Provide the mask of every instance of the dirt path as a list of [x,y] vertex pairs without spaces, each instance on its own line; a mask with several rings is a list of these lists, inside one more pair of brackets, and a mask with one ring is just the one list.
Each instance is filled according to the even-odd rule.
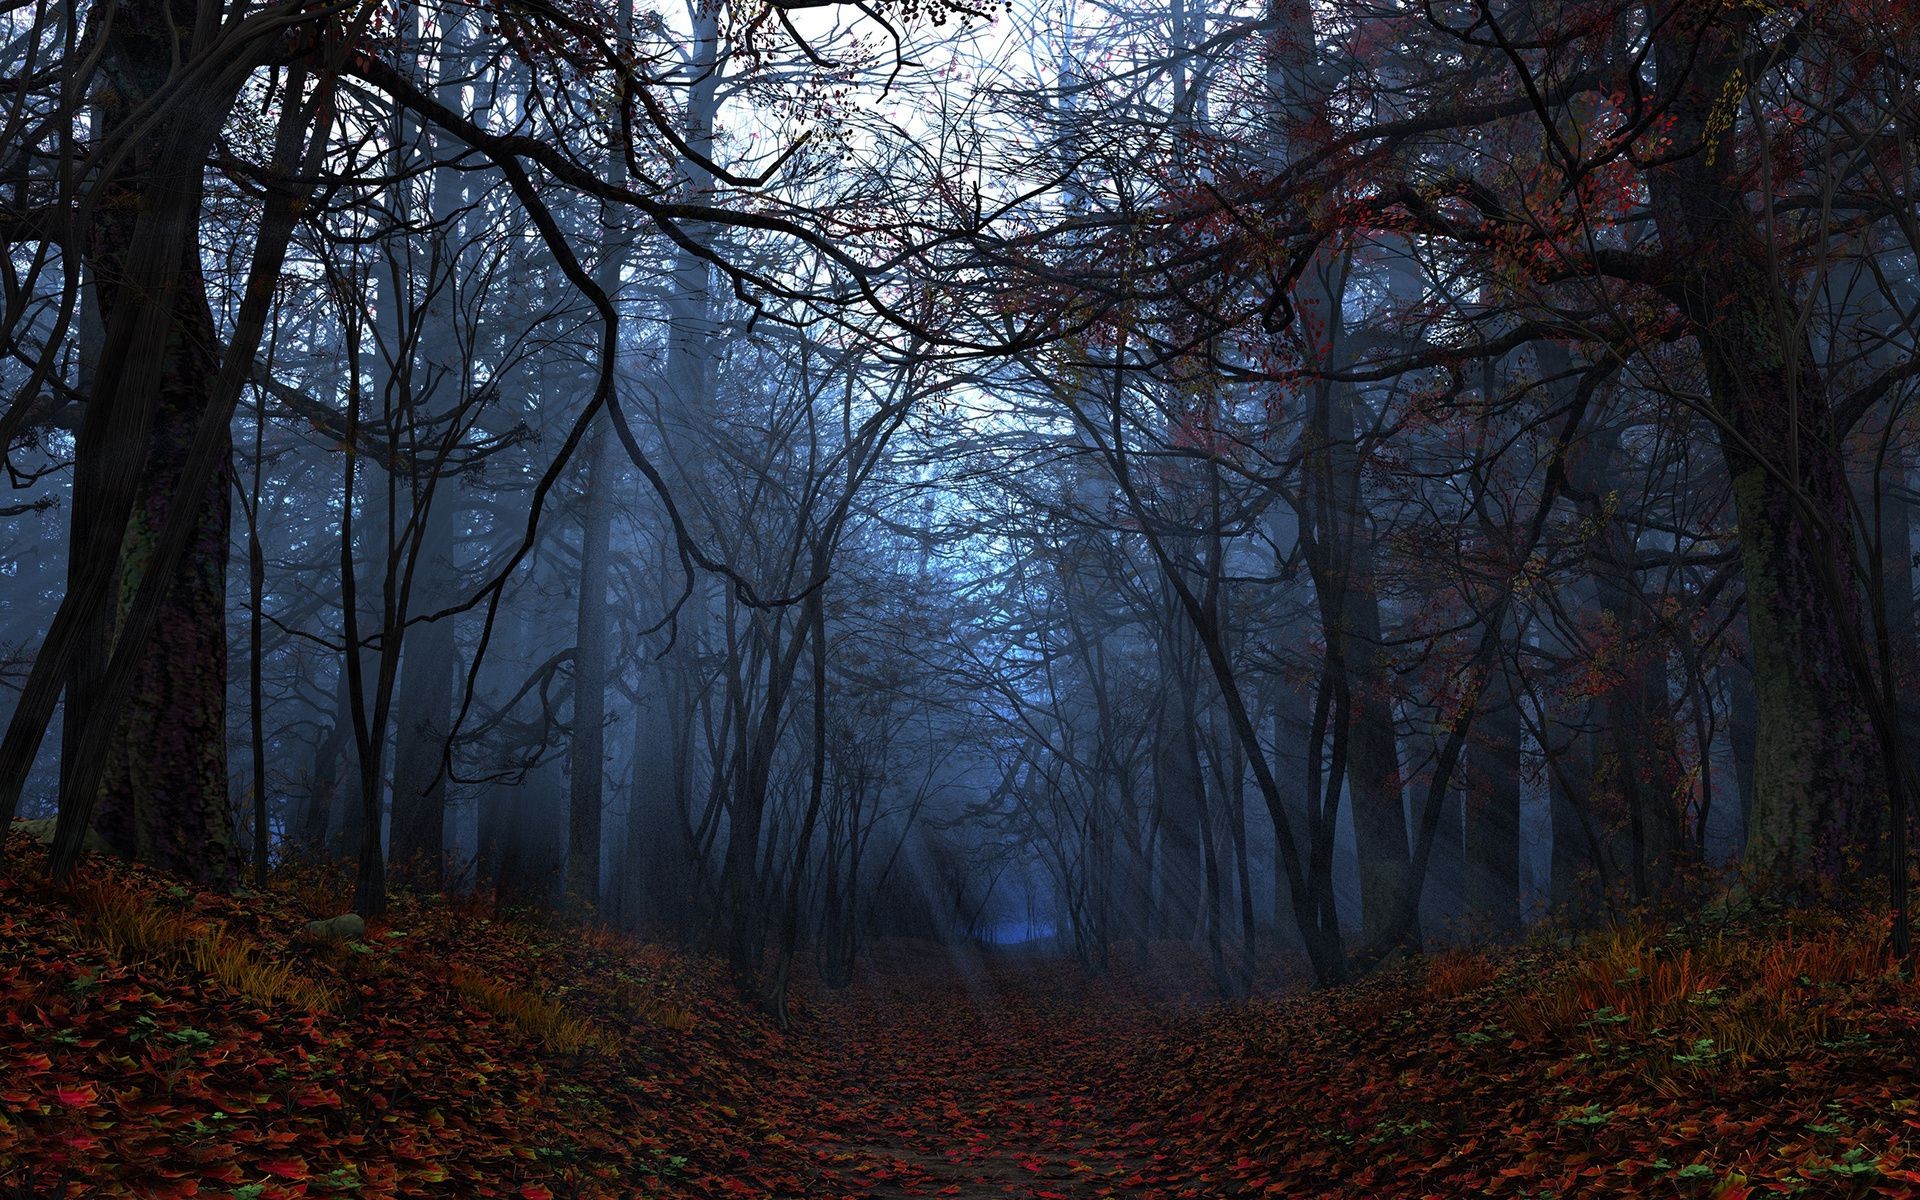
[[879,979],[824,1002],[814,1017],[820,1034],[811,1051],[812,1150],[848,1188],[842,1195],[888,1200],[912,1196],[1027,1198],[1046,1200],[1152,1195],[1156,1129],[1143,1114],[1140,1084],[1161,1018],[1138,998],[1103,997],[1095,986],[1062,988],[1057,970],[1038,977],[1019,963],[988,964],[973,960],[941,984],[908,978]]

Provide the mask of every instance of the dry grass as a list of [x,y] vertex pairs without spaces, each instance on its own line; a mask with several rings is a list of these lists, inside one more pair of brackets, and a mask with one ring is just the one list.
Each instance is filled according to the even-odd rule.
[[1797,986],[1853,982],[1874,977],[1886,969],[1887,963],[1879,932],[1873,928],[1834,926],[1807,934],[1791,933],[1782,941],[1770,944],[1755,963],[1757,989],[1778,992]]
[[655,1002],[638,1004],[634,1010],[635,1016],[658,1028],[679,1032],[689,1032],[697,1023],[697,1018],[691,1009],[677,1005]]
[[188,958],[197,969],[231,989],[263,1004],[285,1003],[319,1012],[335,1011],[339,1001],[332,989],[301,977],[293,963],[270,961],[258,946],[217,927],[208,935],[192,940],[187,947]]
[[1433,958],[1428,964],[1424,979],[1425,994],[1431,999],[1438,1000],[1450,999],[1479,989],[1491,983],[1498,973],[1496,966],[1485,954],[1459,950],[1448,950]]
[[1557,1034],[1591,1023],[1628,1025],[1638,1031],[1667,1023],[1688,1001],[1718,986],[1721,977],[1711,955],[1695,953],[1691,948],[1668,950],[1640,929],[1622,928],[1596,938],[1553,981],[1510,998],[1508,1018],[1514,1029],[1532,1035]]
[[300,977],[293,963],[271,961],[263,947],[228,932],[223,926],[169,910],[133,890],[111,883],[87,882],[73,888],[72,899],[94,941],[124,963],[155,961],[187,966],[229,990],[262,1005],[287,1004],[319,1012],[335,1011],[339,999],[331,989]]
[[571,1054],[590,1049],[609,1056],[618,1052],[618,1043],[592,1022],[570,1014],[559,1004],[533,993],[456,969],[449,977],[449,982],[457,993],[482,1009],[510,1023],[556,1052]]
[[1516,1030],[1533,1036],[1583,1035],[1590,1050],[1599,1051],[1631,1039],[1646,1054],[1646,1081],[1664,1094],[1677,1095],[1691,1087],[1687,1082],[1739,1063],[1791,1055],[1836,1035],[1835,1020],[1821,989],[1874,979],[1887,969],[1879,931],[1869,925],[1835,923],[1766,940],[1721,936],[1689,947],[1666,944],[1651,930],[1626,927],[1591,940],[1552,980],[1509,999],[1507,1019]]
[[654,990],[641,984],[623,980],[611,993],[610,1000],[615,1009],[629,1014],[631,1018],[657,1028],[680,1032],[690,1031],[697,1023],[697,1016],[689,1007],[663,999],[654,994]]
[[206,927],[160,908],[139,894],[114,884],[89,881],[75,884],[70,896],[87,929],[101,947],[123,962],[133,963],[155,958],[178,958],[190,941],[204,932]]
[[1763,945],[1750,963],[1744,986],[1719,998],[1721,1002],[1698,1005],[1691,1024],[1698,1038],[1710,1038],[1721,1052],[1743,1059],[1782,1056],[1833,1036],[1832,1018],[1820,999],[1822,987],[1863,982],[1881,975],[1888,966],[1878,931],[1872,927],[1836,925],[1807,934],[1790,933],[1784,939]]

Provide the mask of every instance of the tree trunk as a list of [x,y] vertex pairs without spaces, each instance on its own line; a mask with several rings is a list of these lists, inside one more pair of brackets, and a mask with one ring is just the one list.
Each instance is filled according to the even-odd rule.
[[1593,768],[1592,735],[1587,728],[1586,703],[1566,726],[1548,725],[1547,730],[1563,729],[1564,740],[1548,752],[1548,776],[1551,836],[1549,898],[1555,912],[1577,925],[1586,925],[1599,917],[1604,886],[1604,863],[1597,852],[1598,840],[1590,824],[1589,805]]
[[1520,929],[1519,901],[1521,712],[1510,672],[1503,663],[1492,671],[1469,766],[1465,802],[1465,899],[1469,918],[1481,932],[1498,940],[1512,939]]
[[[432,890],[443,885],[446,854],[445,827],[447,779],[441,765],[451,724],[456,662],[455,620],[451,617],[415,625],[406,633],[396,708],[398,712],[392,777],[391,859],[397,872],[415,885]],[[446,479],[436,485],[426,513],[410,607],[416,615],[436,610],[453,596],[457,575],[450,559],[455,543],[457,508]]]
[[609,609],[607,590],[613,483],[612,441],[603,419],[596,422],[588,449],[576,631],[573,734],[570,746],[570,791],[567,890],[570,901],[590,909],[598,902],[601,859]]
[[[391,860],[414,884],[436,890],[444,884],[447,779],[441,765],[453,717],[456,649],[453,617],[411,626],[405,634],[393,768]],[[417,422],[464,410],[470,402],[460,328],[461,252],[466,243],[460,215],[467,201],[465,173],[442,166],[434,171],[428,209],[433,231],[417,364],[402,369],[410,415]],[[443,459],[432,439],[421,438],[422,448],[437,452],[417,465],[411,481],[414,519],[423,522],[406,605],[412,617],[440,610],[456,598],[458,575],[455,554],[460,512]],[[469,56],[467,26],[458,16],[447,12],[436,56],[437,98],[457,111]],[[429,161],[448,159],[461,150],[455,139],[438,134],[427,140]],[[407,151],[413,123],[403,115],[395,120],[395,158]],[[397,322],[403,288],[397,288],[389,318]],[[403,261],[411,265],[411,246]]]
[[1749,667],[1751,652],[1749,647],[1744,661],[1726,663],[1721,669],[1725,683],[1729,716],[1728,731],[1729,745],[1738,793],[1740,820],[1736,847],[1743,855],[1752,817],[1752,808],[1755,796],[1755,768],[1758,751],[1758,704]]
[[1847,489],[1826,388],[1803,333],[1793,326],[1794,301],[1770,266],[1771,252],[1745,186],[1734,121],[1714,121],[1716,108],[1735,85],[1744,48],[1733,18],[1716,5],[1668,21],[1656,41],[1662,99],[1669,101],[1674,145],[1688,148],[1647,173],[1652,209],[1673,285],[1700,347],[1708,386],[1722,430],[1722,451],[1733,481],[1752,653],[1757,720],[1754,792],[1746,860],[1760,875],[1794,881],[1839,879],[1876,831],[1885,801],[1883,768],[1847,643],[1857,635],[1858,592],[1847,548]]
[[[155,628],[135,667],[132,688],[108,751],[92,824],[115,850],[207,882],[230,883],[241,868],[229,808],[226,744],[227,659],[226,580],[232,477],[230,453],[222,454],[212,482],[195,497],[175,497],[189,448],[212,396],[219,345],[199,261],[200,159],[179,160],[207,147],[203,137],[185,139],[192,150],[158,136],[135,151],[133,169],[110,184],[95,206],[87,259],[106,324],[130,327],[150,300],[130,271],[137,243],[160,234],[180,248],[171,270],[171,311],[144,448],[103,444],[114,403],[138,402],[126,393],[94,395],[79,439],[84,456],[144,454],[133,503],[121,535],[116,529],[97,472],[76,468],[73,555],[114,555],[108,541],[118,536],[115,615],[94,621],[77,675],[88,680],[68,704],[85,715],[94,703],[93,687],[173,507],[190,505],[194,533],[189,549],[162,601]],[[192,8],[144,0],[114,4],[105,50],[109,68],[94,103],[105,137],[120,135],[175,71],[179,31],[196,27]],[[159,232],[148,223],[163,214],[175,227]],[[201,124],[202,114],[183,113],[175,124]],[[80,753],[80,737],[66,740],[67,753]],[[134,391],[144,383],[117,372]]]
[[1191,684],[1186,672],[1171,664],[1168,684],[1183,691],[1183,702],[1164,705],[1155,742],[1154,762],[1156,782],[1154,801],[1158,807],[1159,847],[1157,870],[1160,888],[1153,925],[1159,936],[1179,940],[1191,939],[1199,932],[1204,887],[1199,807],[1205,803],[1204,784],[1199,775],[1191,719]]
[[1464,810],[1459,788],[1450,788],[1444,801],[1426,880],[1421,895],[1421,916],[1423,928],[1429,938],[1445,941],[1460,934],[1460,925],[1467,906],[1467,846],[1464,829]]

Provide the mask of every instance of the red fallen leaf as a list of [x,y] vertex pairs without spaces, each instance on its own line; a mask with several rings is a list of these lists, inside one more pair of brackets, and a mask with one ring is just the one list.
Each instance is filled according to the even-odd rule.
[[257,1166],[260,1171],[289,1180],[305,1180],[309,1171],[303,1157],[289,1160],[271,1160],[260,1162]]
[[553,1194],[546,1186],[537,1184],[527,1184],[522,1186],[517,1194],[524,1200],[553,1200]]
[[61,1104],[73,1107],[78,1107],[93,1103],[97,1097],[97,1091],[92,1084],[83,1084],[77,1087],[55,1087],[55,1097]]

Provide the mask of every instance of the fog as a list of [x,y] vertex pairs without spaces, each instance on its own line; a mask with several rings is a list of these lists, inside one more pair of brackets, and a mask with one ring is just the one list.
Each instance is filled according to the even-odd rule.
[[[1866,34],[1839,20],[1733,112],[1703,93],[1635,12],[1504,57],[1477,24],[1343,5],[659,8],[422,5],[207,27],[176,54],[147,3],[16,8],[5,22],[7,495],[0,507],[0,782],[8,815],[51,822],[66,867],[89,829],[114,849],[225,887],[301,862],[352,873],[354,911],[377,916],[394,888],[472,894],[725,955],[738,982],[780,1013],[796,959],[843,986],[876,943],[1019,947],[1100,971],[1169,943],[1203,953],[1214,992],[1245,996],[1266,971],[1325,984],[1419,948],[1510,942],[1543,921],[1591,922],[1689,895],[1734,871],[1832,874],[1859,839],[1906,838],[1900,795],[1915,638],[1910,508],[1916,287],[1909,163],[1872,157],[1912,132],[1900,85],[1815,70]],[[1657,112],[1706,147],[1677,167],[1644,146]]]

